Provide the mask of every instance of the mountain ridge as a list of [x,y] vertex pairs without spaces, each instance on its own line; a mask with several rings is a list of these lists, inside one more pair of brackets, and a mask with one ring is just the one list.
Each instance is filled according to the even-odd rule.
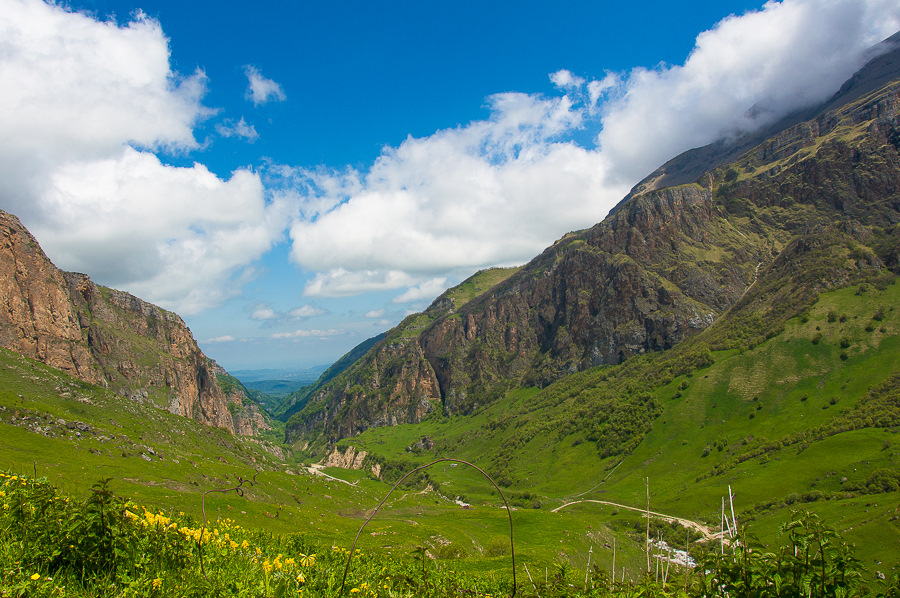
[[[415,423],[438,409],[449,415],[473,412],[517,386],[543,386],[572,372],[599,365],[618,363],[648,351],[666,350],[709,326],[724,314],[754,299],[760,302],[745,320],[749,337],[764,338],[812,303],[818,292],[868,276],[865,272],[897,267],[898,175],[900,83],[894,82],[781,131],[693,181],[675,186],[636,192],[595,227],[564,236],[527,265],[456,310],[437,313],[437,301],[424,313],[428,325],[412,337],[392,333],[342,375],[319,389],[306,407],[288,422],[286,441],[316,439],[330,444],[374,426]],[[751,291],[760,281],[774,293],[768,298]],[[844,89],[845,98],[867,78],[861,75]],[[883,65],[893,60],[890,53],[875,59]],[[778,281],[795,281],[780,290]],[[895,67],[874,69],[883,75]]]
[[636,195],[648,191],[695,182],[706,173],[738,158],[767,139],[802,122],[812,120],[827,112],[837,110],[886,84],[900,76],[900,31],[870,49],[867,55],[874,56],[858,71],[851,76],[831,98],[821,104],[796,111],[756,131],[733,138],[725,137],[705,146],[690,149],[669,160],[637,184],[611,211],[612,213]]

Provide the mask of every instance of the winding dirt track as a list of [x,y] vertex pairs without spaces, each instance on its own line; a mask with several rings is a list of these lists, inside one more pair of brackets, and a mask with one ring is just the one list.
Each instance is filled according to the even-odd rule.
[[311,466],[307,467],[307,471],[312,475],[317,476],[321,476],[334,481],[343,483],[348,485],[353,486],[357,485],[358,480],[352,483],[332,476],[328,474],[323,471],[324,465],[318,464],[312,464]]
[[[703,535],[705,541],[713,540],[717,540],[721,538],[722,532],[712,532],[704,525],[697,522],[673,516],[650,511],[650,515],[656,518],[664,520],[668,522],[675,522],[685,527],[696,531]],[[567,507],[582,503],[595,503],[608,505],[641,513],[646,514],[648,510],[620,504],[608,501],[594,500],[580,500],[567,503],[550,511],[555,513]]]

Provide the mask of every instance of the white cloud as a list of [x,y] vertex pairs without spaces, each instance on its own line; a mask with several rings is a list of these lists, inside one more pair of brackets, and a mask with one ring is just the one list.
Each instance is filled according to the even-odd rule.
[[[824,100],[867,59],[866,49],[900,28],[900,7],[894,0],[786,0],[768,3],[760,10],[730,17],[698,36],[696,46],[683,65],[639,68],[627,73],[606,73],[598,80],[587,81],[564,69],[551,74],[550,79],[564,94],[552,98],[510,92],[489,97],[490,118],[421,138],[408,138],[396,148],[386,148],[369,171],[293,170],[291,174],[294,193],[302,199],[301,218],[291,226],[292,260],[317,274],[304,291],[309,295],[342,296],[374,290],[409,288],[397,300],[424,296],[422,284],[429,279],[487,266],[523,263],[568,231],[596,224],[642,177],[681,151],[769,123],[790,111]],[[597,147],[585,147],[572,141],[588,130],[596,131]]]
[[366,313],[364,317],[371,319],[378,319],[383,317],[386,311],[383,307],[382,309],[372,310]]
[[274,81],[263,76],[255,66],[247,65],[244,70],[248,80],[248,86],[245,96],[257,106],[273,101],[286,101],[286,95],[280,85]]
[[589,110],[593,113],[595,108],[602,96],[610,91],[615,89],[621,85],[622,77],[617,73],[608,73],[603,79],[590,81],[587,85],[587,89],[589,101]]
[[145,299],[186,314],[197,313],[234,295],[242,282],[243,267],[261,256],[282,233],[287,206],[265,200],[259,176],[247,170],[236,170],[228,180],[220,179],[198,163],[189,169],[164,166],[156,156],[126,147],[117,157],[84,163],[71,162],[58,167],[50,178],[46,192],[39,198],[45,214],[31,229],[53,261],[62,269],[88,272],[101,283],[125,289]]
[[302,319],[309,318],[325,314],[325,310],[308,305],[306,305],[292,310],[287,314],[294,319]]
[[185,79],[169,70],[168,43],[158,23],[141,14],[123,26],[94,19],[39,0],[1,0],[0,5],[0,79],[3,88],[0,103],[0,191],[22,217],[35,212],[34,199],[46,177],[58,164],[73,160],[85,161],[103,158],[119,151],[124,142],[142,147],[182,150],[198,147],[193,135],[193,126],[211,113],[201,103],[207,77],[199,71]]
[[266,307],[259,307],[253,311],[250,316],[251,319],[256,320],[264,321],[271,320],[279,318],[279,316],[273,309]]
[[236,341],[236,337],[229,335],[226,335],[218,337],[204,340],[203,343],[210,343],[208,344],[217,343],[224,343]]
[[223,181],[199,163],[188,169],[164,165],[152,151],[183,152],[199,148],[193,132],[195,125],[214,113],[202,104],[207,79],[201,70],[185,78],[170,69],[168,41],[157,22],[141,14],[122,26],[38,0],[0,0],[0,171],[0,196],[3,208],[19,216],[59,267],[89,273],[97,282],[127,290],[153,302],[189,315],[233,296],[254,273],[248,264],[264,253],[285,229],[284,201],[266,201],[258,174],[240,169]]
[[394,303],[407,303],[423,299],[433,299],[446,289],[448,285],[446,277],[438,277],[424,282],[414,287],[409,288],[407,291],[396,297],[391,301]]
[[350,271],[337,267],[324,272],[317,273],[305,286],[304,293],[309,296],[332,297],[342,297],[351,296],[367,292],[388,290],[395,289],[415,284],[416,279],[405,272],[399,271],[371,270],[362,270]]
[[311,330],[299,329],[293,332],[276,333],[271,335],[271,338],[276,339],[293,339],[315,337],[324,338],[343,334],[342,331],[334,329],[322,330]]
[[606,168],[602,156],[569,142],[559,141],[559,136],[580,126],[582,117],[567,97],[546,99],[511,92],[491,97],[492,118],[423,138],[409,138],[397,148],[387,148],[365,176],[356,171],[295,173],[302,183],[294,185],[304,195],[304,218],[291,227],[292,258],[305,269],[319,272],[306,288],[307,295],[336,296],[413,286],[457,268],[467,269],[526,261],[566,231],[598,221],[628,188],[605,185]]
[[563,69],[549,75],[551,82],[557,87],[562,90],[571,89],[579,89],[584,83],[584,79],[580,77],[573,75],[570,71]]
[[218,134],[223,137],[236,137],[245,139],[252,143],[260,136],[252,124],[247,123],[243,117],[237,123],[232,119],[224,119],[223,122],[216,124],[215,129]]

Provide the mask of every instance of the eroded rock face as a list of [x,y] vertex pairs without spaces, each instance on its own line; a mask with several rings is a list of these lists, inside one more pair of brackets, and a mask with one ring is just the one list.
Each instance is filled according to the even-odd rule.
[[[544,385],[567,373],[602,364],[614,364],[647,351],[664,350],[711,325],[753,282],[757,264],[768,258],[761,241],[740,236],[717,209],[710,188],[697,184],[654,192],[638,198],[609,219],[591,229],[565,237],[493,289],[456,308],[447,297],[438,298],[428,310],[436,314],[431,324],[415,336],[390,334],[351,369],[317,391],[302,412],[288,423],[288,442],[310,432],[323,434],[329,443],[357,434],[367,428],[420,422],[438,407],[448,414],[465,414],[496,399],[509,384]],[[707,254],[707,259],[696,260],[697,253]]]
[[149,397],[158,404],[162,403],[172,412],[204,423],[237,432],[226,398],[206,357],[198,347],[190,331],[179,316],[126,293],[96,285],[86,275],[61,271],[52,264],[33,237],[13,215],[0,210],[0,345],[66,372],[84,381],[105,386],[125,396]]
[[412,339],[381,343],[366,355],[367,367],[354,372],[352,378],[340,377],[319,391],[310,399],[310,403],[321,408],[301,412],[301,426],[304,431],[336,424],[326,432],[332,440],[354,435],[368,428],[420,422],[440,404],[440,389],[438,381],[419,344]]
[[14,351],[41,361],[90,383],[105,384],[105,379],[87,344],[87,337],[81,327],[79,315],[70,298],[64,274],[49,262],[37,242],[15,217],[0,210],[0,326],[0,344]]
[[343,453],[336,448],[331,451],[322,462],[322,465],[326,467],[336,467],[346,469],[362,469],[364,460],[368,454],[366,451],[358,451],[352,446],[346,449]]
[[[711,191],[701,185],[688,185],[640,196],[609,219],[591,229],[565,237],[495,289],[464,306],[457,317],[440,319],[420,337],[420,344],[439,381],[447,412],[466,412],[477,407],[479,398],[495,379],[529,379],[529,383],[545,384],[565,373],[603,364],[615,364],[640,353],[670,348],[688,336],[706,328],[752,284],[755,267],[763,258],[762,248],[739,238],[715,208]],[[710,253],[710,259],[699,261],[693,256],[700,252]]]

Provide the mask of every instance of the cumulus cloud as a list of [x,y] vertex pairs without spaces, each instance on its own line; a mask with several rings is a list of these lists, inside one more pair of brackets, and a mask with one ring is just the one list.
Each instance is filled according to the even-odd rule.
[[347,297],[367,292],[388,290],[395,289],[415,284],[416,279],[405,272],[399,271],[369,270],[348,270],[338,267],[324,272],[317,273],[305,286],[305,294],[310,296],[333,297]]
[[279,316],[272,308],[266,307],[258,307],[250,314],[250,319],[262,321],[277,319]]
[[[317,273],[304,290],[310,296],[343,296],[374,290],[408,288],[397,301],[418,299],[442,289],[434,281],[449,274],[487,266],[521,264],[568,231],[596,224],[642,177],[681,151],[766,125],[789,112],[825,100],[870,57],[865,50],[900,29],[900,6],[890,0],[788,0],[766,3],[762,9],[727,18],[697,37],[695,48],[682,65],[662,65],[621,73],[609,72],[591,81],[562,69],[549,76],[561,95],[549,97],[517,93],[498,94],[489,98],[490,118],[421,138],[408,138],[396,148],[385,148],[369,172],[295,169],[289,176],[302,203],[301,218],[291,226],[292,259],[303,268]],[[588,148],[573,141],[594,130],[596,146]]]
[[585,80],[583,78],[573,75],[570,71],[563,69],[549,75],[551,82],[558,88],[563,90],[580,88],[584,84]]
[[52,260],[63,269],[89,272],[102,283],[125,289],[146,299],[188,314],[199,312],[233,295],[244,265],[261,256],[282,233],[287,205],[266,200],[258,174],[245,170],[236,170],[228,180],[220,179],[199,163],[188,169],[163,165],[155,155],[125,147],[118,156],[84,163],[72,162],[59,166],[51,176],[45,193],[39,198],[45,215],[31,227]]
[[454,269],[518,263],[537,253],[562,233],[600,219],[608,208],[628,188],[606,185],[604,157],[559,137],[580,126],[582,117],[568,97],[546,98],[509,92],[491,97],[492,118],[459,128],[441,131],[427,138],[409,138],[396,148],[386,148],[368,173],[309,171],[296,173],[307,213],[290,229],[293,259],[304,268],[319,273],[306,287],[307,296],[343,296],[367,290],[383,290],[416,286]]
[[90,273],[100,283],[121,288],[184,314],[197,312],[233,296],[254,271],[247,265],[267,250],[284,232],[285,202],[266,200],[259,175],[243,168],[224,181],[199,163],[187,169],[165,165],[154,152],[182,153],[199,148],[193,128],[213,113],[201,103],[208,82],[202,70],[185,77],[170,69],[168,42],[158,22],[140,13],[127,23],[106,22],[39,0],[0,0],[0,140],[0,193],[3,208],[20,216],[56,264],[65,269]]
[[236,137],[246,139],[251,143],[260,137],[254,126],[246,122],[243,116],[238,122],[231,119],[225,119],[223,122],[216,124],[215,129],[218,134],[223,137]]
[[2,0],[0,13],[0,79],[3,83],[0,106],[0,188],[19,211],[26,213],[46,174],[61,162],[102,158],[119,151],[125,142],[141,147],[186,150],[197,146],[192,127],[211,113],[200,103],[206,87],[206,76],[200,71],[183,78],[169,69],[168,44],[158,23],[141,14],[123,26],[94,19],[39,0]]
[[431,299],[440,294],[448,285],[446,277],[437,277],[410,288],[405,292],[393,299],[393,303],[407,303],[424,299]]
[[294,319],[304,319],[326,314],[325,310],[308,305],[306,305],[292,310],[287,314]]
[[271,335],[271,338],[276,339],[294,339],[314,337],[324,338],[343,334],[343,332],[335,329],[321,330],[312,329],[314,330],[299,329],[292,332],[275,333]]
[[272,101],[286,101],[286,95],[280,85],[274,81],[263,76],[255,66],[247,65],[244,70],[248,80],[248,87],[245,96],[257,106],[265,104]]
[[222,336],[204,340],[203,343],[222,343],[233,342],[237,340],[236,337],[229,335]]

